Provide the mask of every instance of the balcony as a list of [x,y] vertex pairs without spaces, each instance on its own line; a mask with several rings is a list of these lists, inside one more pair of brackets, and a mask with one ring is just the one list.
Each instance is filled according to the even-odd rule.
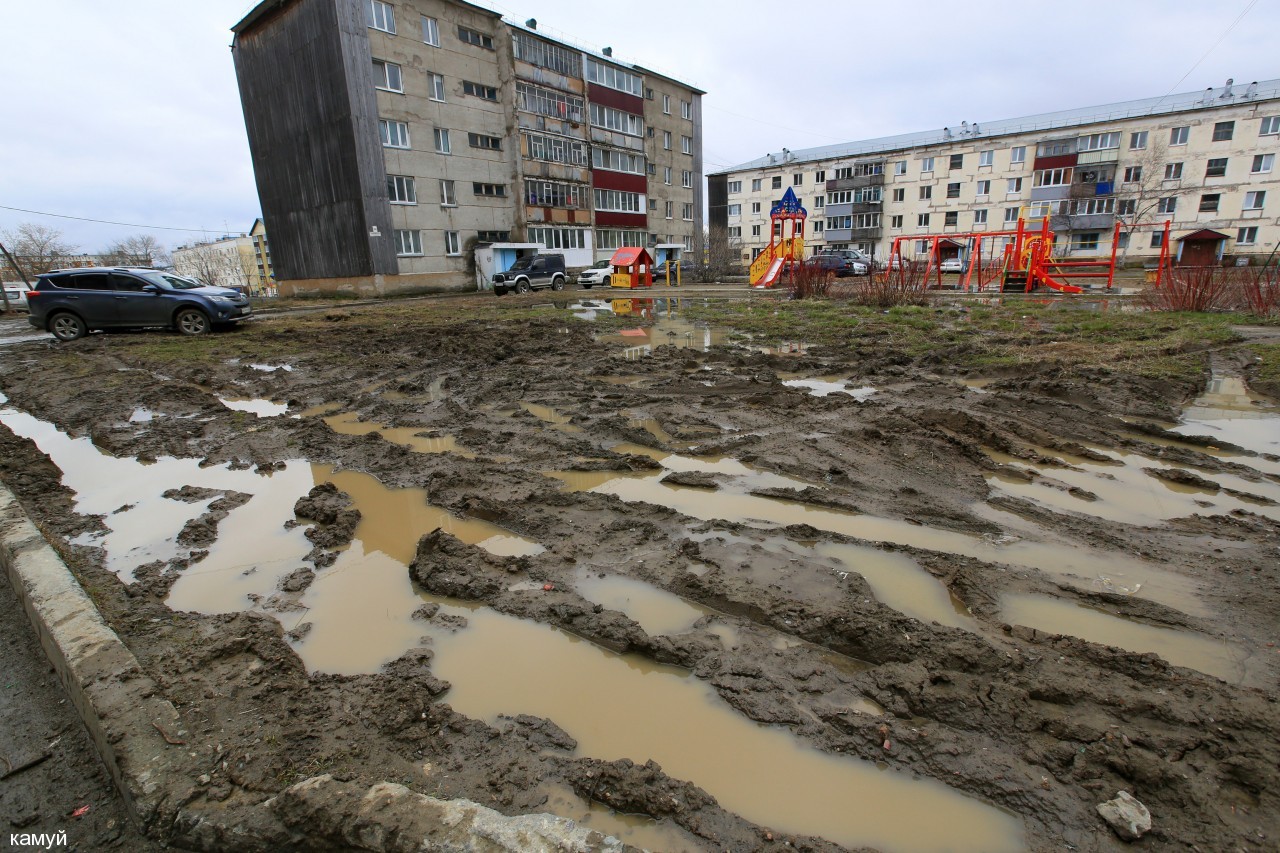
[[883,173],[849,178],[834,179],[826,181],[826,188],[828,192],[843,190],[854,189],[871,186],[883,186],[885,182]]
[[1081,165],[1118,162],[1119,158],[1119,148],[1082,152],[1077,155],[1077,163]]

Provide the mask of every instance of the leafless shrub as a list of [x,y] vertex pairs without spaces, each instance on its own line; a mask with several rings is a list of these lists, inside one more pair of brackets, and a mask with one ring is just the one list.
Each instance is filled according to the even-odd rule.
[[791,268],[788,287],[789,299],[825,298],[829,293],[835,277],[831,270],[821,268],[815,263],[796,263]]
[[1237,289],[1233,281],[1235,270],[1216,266],[1173,268],[1162,286],[1149,288],[1142,293],[1142,300],[1150,310],[1204,312],[1230,307]]
[[926,305],[932,300],[923,265],[907,262],[895,268],[876,272],[841,288],[839,295],[858,304],[885,308],[903,305]]
[[1258,268],[1239,268],[1233,270],[1232,307],[1262,317],[1280,316],[1280,268],[1272,264]]

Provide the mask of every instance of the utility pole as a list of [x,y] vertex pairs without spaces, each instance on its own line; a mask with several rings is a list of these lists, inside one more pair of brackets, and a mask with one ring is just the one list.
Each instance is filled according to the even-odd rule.
[[[0,250],[8,260],[10,264],[19,275],[30,290],[30,283],[26,276],[24,271],[20,268],[16,261],[2,243],[0,243]],[[3,311],[7,313],[12,310],[7,293],[1,285],[0,287],[0,298],[3,302]]]

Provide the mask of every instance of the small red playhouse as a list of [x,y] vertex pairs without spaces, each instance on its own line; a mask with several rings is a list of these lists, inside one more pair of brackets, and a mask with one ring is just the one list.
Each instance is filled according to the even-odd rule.
[[610,287],[634,288],[653,286],[651,257],[643,247],[624,247],[617,250],[610,260],[615,272],[610,277]]

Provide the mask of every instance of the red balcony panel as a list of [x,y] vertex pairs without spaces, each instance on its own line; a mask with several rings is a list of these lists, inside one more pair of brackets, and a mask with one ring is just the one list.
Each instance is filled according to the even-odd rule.
[[591,102],[621,110],[639,116],[644,116],[644,99],[636,96],[593,83],[588,83],[588,97]]
[[596,188],[618,190],[643,194],[647,192],[647,178],[643,175],[636,175],[603,170],[592,170],[592,186]]
[[1034,170],[1074,167],[1077,163],[1077,155],[1074,154],[1045,157],[1037,157],[1034,162]]
[[595,225],[601,227],[647,228],[647,214],[641,213],[597,212],[595,214]]

